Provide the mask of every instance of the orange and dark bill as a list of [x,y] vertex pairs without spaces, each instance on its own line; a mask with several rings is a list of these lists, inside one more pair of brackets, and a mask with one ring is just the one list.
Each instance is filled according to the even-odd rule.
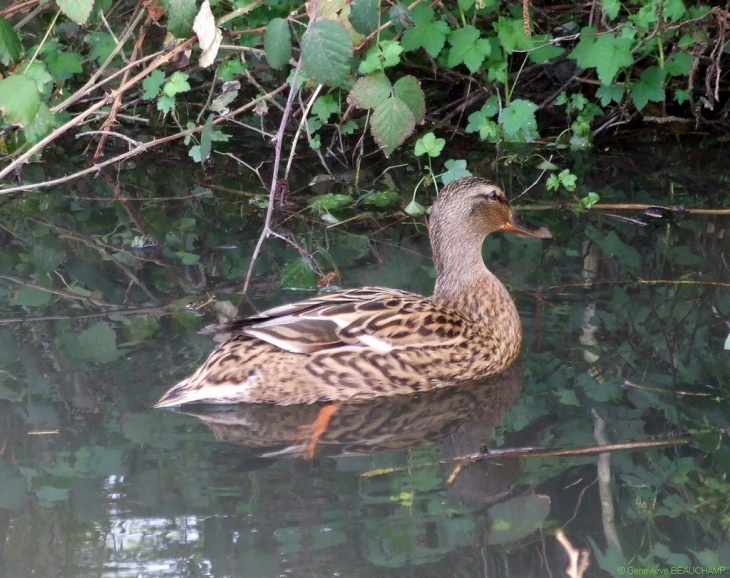
[[502,227],[503,231],[515,234],[521,237],[543,239],[550,239],[553,237],[547,228],[541,228],[531,224],[520,216],[513,213],[512,220]]

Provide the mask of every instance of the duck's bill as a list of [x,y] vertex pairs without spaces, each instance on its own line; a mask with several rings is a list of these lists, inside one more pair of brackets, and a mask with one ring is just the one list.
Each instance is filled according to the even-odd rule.
[[522,237],[542,239],[550,239],[553,237],[547,228],[538,227],[531,224],[521,217],[517,215],[514,215],[512,221],[505,225],[502,230]]

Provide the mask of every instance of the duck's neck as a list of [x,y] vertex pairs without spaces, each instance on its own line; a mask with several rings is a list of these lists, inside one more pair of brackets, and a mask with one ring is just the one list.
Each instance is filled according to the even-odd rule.
[[435,247],[434,255],[437,274],[437,278],[433,296],[433,301],[455,309],[489,331],[494,331],[497,327],[510,332],[509,339],[521,342],[521,322],[512,298],[504,285],[485,265],[482,257],[481,242],[476,239],[471,242],[461,242],[457,252],[452,246],[447,252],[450,256],[448,260],[439,257],[444,254]]

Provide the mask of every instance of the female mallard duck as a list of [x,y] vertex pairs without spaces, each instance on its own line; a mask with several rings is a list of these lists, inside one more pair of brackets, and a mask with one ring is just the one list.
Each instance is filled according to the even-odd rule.
[[502,189],[481,178],[459,178],[445,187],[432,208],[429,230],[437,276],[434,293],[430,298],[403,291],[384,288],[362,288],[327,294],[265,311],[259,315],[207,330],[230,336],[193,375],[177,384],[164,394],[155,407],[168,407],[188,403],[271,403],[281,405],[362,399],[417,392],[448,386],[496,374],[508,367],[519,354],[522,337],[520,318],[506,287],[483,265],[482,244],[487,235],[500,230],[540,239],[550,238],[550,232],[528,224],[516,217]]

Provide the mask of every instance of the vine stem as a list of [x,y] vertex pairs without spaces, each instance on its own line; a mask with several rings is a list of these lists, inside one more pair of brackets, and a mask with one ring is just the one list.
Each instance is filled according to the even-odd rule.
[[[242,293],[247,294],[254,266],[259,255],[264,242],[272,232],[271,224],[276,203],[276,193],[279,170],[281,162],[282,150],[285,131],[290,117],[295,96],[298,91],[297,83],[303,64],[302,55],[300,54],[290,87],[290,90],[276,137],[274,165],[272,172],[272,180],[269,195],[269,201],[262,230],[254,249],[244,282]],[[305,33],[309,30],[316,18],[312,17],[309,21]],[[313,14],[317,14],[318,2],[315,2]]]

